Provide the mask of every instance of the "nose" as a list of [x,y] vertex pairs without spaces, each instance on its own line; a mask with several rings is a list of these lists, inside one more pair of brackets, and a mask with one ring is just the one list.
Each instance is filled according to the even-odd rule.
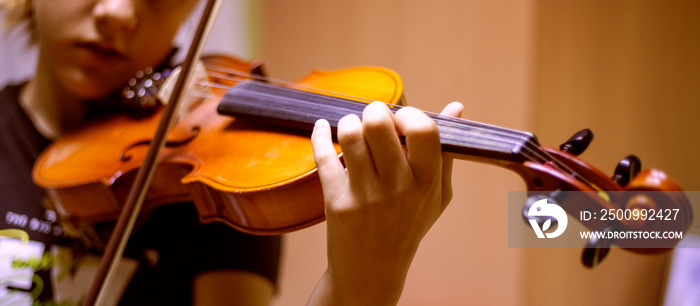
[[93,13],[98,31],[103,35],[107,37],[111,37],[121,33],[128,32],[136,28],[138,20],[134,0],[98,0],[93,10]]

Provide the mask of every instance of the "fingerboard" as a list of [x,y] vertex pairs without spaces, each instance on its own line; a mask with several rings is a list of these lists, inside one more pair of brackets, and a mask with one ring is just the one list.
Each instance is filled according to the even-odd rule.
[[[218,112],[221,114],[299,129],[312,130],[315,122],[320,119],[326,119],[330,124],[334,133],[341,118],[352,113],[362,118],[362,113],[367,104],[363,102],[316,93],[254,81],[245,81],[229,89],[218,105]],[[535,136],[529,133],[509,129],[461,119],[427,113],[426,114],[434,120],[438,128],[443,151],[467,157],[470,156],[517,162],[522,162],[526,160],[545,161],[534,152],[541,152]],[[388,105],[392,112],[396,112],[401,106]]]

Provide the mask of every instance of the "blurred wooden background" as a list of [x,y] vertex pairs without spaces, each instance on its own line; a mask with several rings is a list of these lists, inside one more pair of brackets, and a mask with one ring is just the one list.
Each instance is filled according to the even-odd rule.
[[[257,49],[252,53],[265,60],[270,75],[290,79],[301,77],[313,68],[328,69],[359,65],[377,65],[394,69],[403,77],[408,104],[430,111],[438,111],[451,100],[465,103],[464,118],[534,132],[545,146],[557,146],[581,128],[591,128],[597,137],[582,158],[611,174],[618,160],[630,154],[638,154],[644,166],[663,169],[687,190],[700,190],[700,181],[694,170],[700,169],[700,7],[699,1],[488,1],[466,0],[415,1],[371,0],[341,1],[306,0],[300,1],[264,1],[253,4],[258,17],[253,23]],[[506,192],[525,188],[516,175],[498,168],[458,160],[454,172],[455,199],[425,239],[412,266],[400,305],[648,305],[657,305],[663,297],[664,273],[668,255],[642,256],[616,249],[599,268],[588,270],[580,264],[581,249],[540,250],[507,248]],[[302,305],[325,266],[325,234],[323,225],[288,235],[277,305]]]

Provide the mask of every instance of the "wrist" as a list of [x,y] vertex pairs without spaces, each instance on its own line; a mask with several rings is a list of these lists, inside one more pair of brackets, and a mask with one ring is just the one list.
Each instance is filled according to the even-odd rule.
[[332,273],[328,269],[322,276],[312,294],[307,305],[330,305],[339,306],[364,305],[375,306],[396,305],[402,293],[405,277],[403,277],[389,281],[381,281],[376,278],[370,278],[358,281],[351,281],[346,277],[333,277]]

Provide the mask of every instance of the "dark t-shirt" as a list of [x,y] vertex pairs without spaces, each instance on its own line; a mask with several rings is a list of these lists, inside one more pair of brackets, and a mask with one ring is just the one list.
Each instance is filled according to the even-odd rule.
[[[0,304],[13,303],[20,305],[63,303],[69,305],[80,302],[91,282],[100,257],[85,248],[80,241],[68,238],[54,211],[45,209],[43,205],[44,192],[31,180],[31,172],[35,159],[50,142],[38,133],[19,105],[19,86],[9,86],[0,92],[0,185],[0,252]],[[120,304],[129,305],[186,305],[190,303],[192,279],[196,274],[210,270],[233,269],[255,272],[276,284],[281,240],[279,236],[253,236],[242,233],[222,224],[200,224],[195,207],[190,203],[165,205],[156,209],[146,222],[135,230],[129,241],[117,275],[112,283],[118,297],[123,292]]]

